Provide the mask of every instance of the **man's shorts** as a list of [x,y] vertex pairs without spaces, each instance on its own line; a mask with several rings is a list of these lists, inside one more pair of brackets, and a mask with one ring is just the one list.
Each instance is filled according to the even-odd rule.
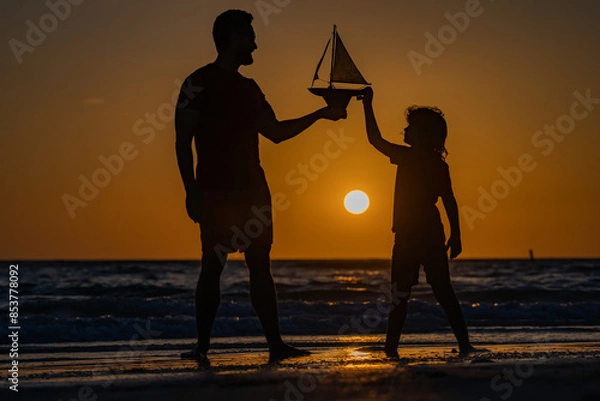
[[426,275],[427,282],[433,286],[437,284],[441,285],[450,283],[449,267],[446,247],[444,242],[444,238],[438,238],[434,241],[427,241],[415,242],[408,240],[403,240],[396,235],[392,258],[392,284],[395,283],[398,289],[407,290],[419,283],[419,274],[420,266],[423,265]]
[[243,252],[253,245],[271,245],[273,238],[271,196],[267,186],[239,190],[203,190],[202,195],[202,212],[199,224],[202,247],[203,252],[216,251],[221,254],[226,253]]

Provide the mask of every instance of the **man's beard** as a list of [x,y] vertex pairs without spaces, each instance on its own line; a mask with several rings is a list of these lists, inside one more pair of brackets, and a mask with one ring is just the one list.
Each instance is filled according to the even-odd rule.
[[248,53],[248,54],[242,57],[241,64],[244,65],[249,65],[253,64],[254,61],[251,53]]

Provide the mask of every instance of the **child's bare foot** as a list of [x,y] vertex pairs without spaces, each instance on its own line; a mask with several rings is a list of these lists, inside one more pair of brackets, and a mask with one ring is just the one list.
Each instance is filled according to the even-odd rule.
[[180,354],[181,359],[191,360],[195,360],[198,364],[199,367],[210,367],[210,362],[207,357],[206,353],[200,351],[198,345],[196,344],[191,351],[184,352]]
[[399,355],[397,350],[397,346],[395,347],[393,347],[386,345],[384,348],[385,353],[388,358],[395,360],[399,360]]
[[285,359],[297,357],[307,356],[311,354],[309,351],[299,349],[286,344],[282,344],[282,345],[272,349],[270,351],[269,363],[279,362]]
[[[464,357],[479,353],[490,352],[490,350],[483,348],[477,348],[473,347],[470,343],[466,346],[460,347],[459,356]],[[453,352],[457,351],[453,349]]]

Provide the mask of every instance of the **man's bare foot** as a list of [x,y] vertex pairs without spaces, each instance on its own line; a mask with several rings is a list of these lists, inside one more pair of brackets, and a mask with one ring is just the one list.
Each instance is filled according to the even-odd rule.
[[200,351],[198,345],[196,344],[191,351],[187,351],[180,354],[181,359],[190,360],[195,360],[198,364],[199,367],[210,367],[210,362],[208,358],[207,359],[207,354]]
[[285,359],[297,357],[307,356],[311,354],[309,351],[299,349],[286,344],[282,344],[282,345],[272,349],[270,351],[269,363],[279,362]]

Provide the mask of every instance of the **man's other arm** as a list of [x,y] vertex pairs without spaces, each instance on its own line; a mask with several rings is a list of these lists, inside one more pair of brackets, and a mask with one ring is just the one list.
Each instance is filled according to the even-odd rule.
[[192,146],[194,135],[200,128],[200,112],[194,110],[177,108],[175,119],[176,141],[176,154],[179,169],[186,193],[186,207],[188,215],[194,222],[198,222],[201,210],[200,195],[199,187],[197,187],[194,172],[194,160]]

